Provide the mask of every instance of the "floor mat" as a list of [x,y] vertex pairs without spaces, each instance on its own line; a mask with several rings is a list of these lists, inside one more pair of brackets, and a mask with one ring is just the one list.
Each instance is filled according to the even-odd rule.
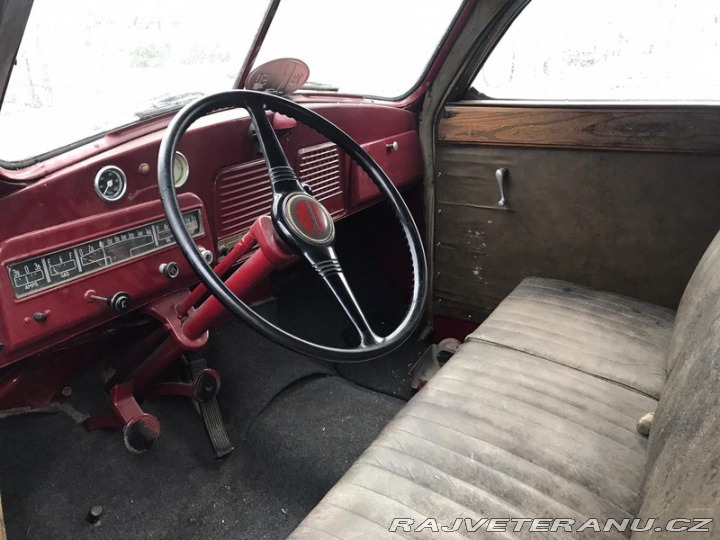
[[[212,457],[202,425],[190,403],[180,399],[164,399],[147,405],[148,411],[163,418],[164,433],[151,453],[137,457],[124,450],[118,432],[87,433],[65,415],[31,415],[0,420],[0,470],[9,538],[133,539],[138,538],[169,539],[189,538],[284,539],[371,442],[402,405],[401,401],[357,387],[337,377],[304,378],[276,397],[251,425],[246,438],[226,461],[216,461]],[[91,527],[84,518],[93,505],[102,505],[105,512],[99,524]]]
[[407,401],[415,394],[415,390],[411,387],[412,376],[409,372],[428,347],[428,343],[420,341],[414,335],[399,349],[381,358],[367,362],[354,364],[336,364],[336,372],[344,378],[368,389],[393,396]]
[[[314,360],[295,352],[284,349],[258,334],[245,325],[233,319],[213,330],[212,338],[202,352],[205,356],[209,365],[220,373],[222,379],[221,396],[221,410],[232,441],[244,437],[249,425],[274,397],[286,387],[303,378],[320,375],[335,375],[334,371],[328,363]],[[259,310],[265,316],[274,319],[274,315],[269,312],[277,308],[274,302],[262,306]]]

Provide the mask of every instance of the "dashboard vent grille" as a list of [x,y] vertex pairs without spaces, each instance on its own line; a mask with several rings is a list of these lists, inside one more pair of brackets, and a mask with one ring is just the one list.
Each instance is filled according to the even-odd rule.
[[269,213],[272,203],[272,192],[266,165],[264,160],[260,159],[227,169],[221,172],[216,181],[216,190],[218,217],[218,237],[222,239],[239,234],[247,230],[256,218]]
[[[249,228],[257,218],[270,212],[272,201],[272,192],[266,165],[264,159],[260,159],[228,168],[220,172],[216,179],[215,188],[219,248],[232,246]],[[334,143],[325,143],[302,149],[297,154],[296,172],[300,181],[307,184],[312,188],[314,196],[325,205],[333,217],[339,217],[345,213],[344,196],[341,182],[342,172],[342,161],[340,151]]]
[[329,204],[327,200],[336,197],[342,198],[341,173],[341,164],[340,153],[336,145],[331,142],[301,150],[298,154],[298,175],[301,182],[306,183],[312,188],[313,194],[319,201],[325,201],[326,206],[334,217],[343,213],[344,205]]

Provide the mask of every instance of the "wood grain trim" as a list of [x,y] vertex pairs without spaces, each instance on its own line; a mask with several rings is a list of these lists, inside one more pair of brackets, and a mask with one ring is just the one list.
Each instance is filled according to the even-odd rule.
[[573,148],[673,152],[720,153],[720,107],[675,107],[662,109],[642,107],[524,107],[447,105],[444,110],[438,128],[438,142],[508,146]]

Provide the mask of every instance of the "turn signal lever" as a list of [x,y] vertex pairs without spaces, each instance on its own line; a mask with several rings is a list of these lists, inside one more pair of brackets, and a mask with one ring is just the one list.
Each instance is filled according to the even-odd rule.
[[103,297],[96,295],[95,291],[91,290],[85,293],[85,295],[88,300],[104,302],[108,305],[111,311],[116,315],[120,315],[128,312],[131,306],[131,298],[128,293],[120,291],[109,297]]

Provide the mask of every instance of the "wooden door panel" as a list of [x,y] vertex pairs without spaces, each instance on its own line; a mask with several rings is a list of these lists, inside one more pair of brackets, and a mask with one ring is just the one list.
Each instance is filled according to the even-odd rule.
[[[436,147],[435,226],[434,270],[435,308],[436,314],[480,321],[525,277],[533,275],[562,279],[639,298],[668,307],[677,307],[682,291],[703,252],[720,227],[720,154],[713,152],[711,131],[678,152],[676,143],[663,145],[663,137],[644,136],[643,146],[654,140],[655,151],[636,150],[628,133],[623,149],[571,149],[567,132],[561,148],[547,142],[534,124],[527,126],[538,142],[531,145],[518,127],[513,136],[519,141],[515,146],[473,142],[439,142]],[[500,198],[495,172],[500,166],[510,171],[506,186],[507,207],[497,206]],[[693,120],[677,116],[674,123],[689,132]],[[443,122],[463,116],[462,111],[441,123],[439,133],[443,132]],[[482,123],[471,130],[482,132]],[[696,146],[700,153],[689,152]]]

